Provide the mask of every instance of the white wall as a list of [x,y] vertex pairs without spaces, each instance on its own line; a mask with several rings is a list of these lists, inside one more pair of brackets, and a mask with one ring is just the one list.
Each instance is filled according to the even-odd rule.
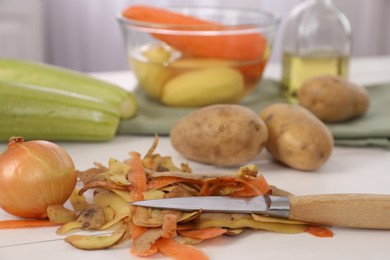
[[[43,59],[50,63],[83,71],[99,71],[120,70],[128,68],[124,53],[119,27],[115,19],[115,14],[129,5],[138,3],[163,4],[174,1],[182,2],[187,0],[27,0],[0,0],[0,56],[11,56],[24,57],[30,59]],[[350,20],[353,28],[354,45],[353,56],[390,55],[390,0],[333,0],[347,16]],[[236,6],[244,4],[248,7],[259,7],[277,13],[283,18],[293,6],[302,1],[298,0],[195,0],[200,4],[214,4]],[[24,25],[15,25],[15,32],[9,24],[9,20],[15,20],[16,14],[8,11],[8,16],[4,16],[4,6],[16,6],[18,10],[26,16],[30,15],[29,21],[19,16]],[[277,38],[273,55],[273,60],[279,60],[279,38]],[[45,27],[36,26],[42,22],[42,16],[45,22]],[[7,35],[13,34],[12,41]],[[19,34],[19,40],[17,40],[16,34]],[[40,15],[44,10],[44,16]]]
[[45,60],[45,54],[44,29],[43,12],[43,5],[41,0],[31,0],[27,1],[23,0],[0,0],[0,57],[23,58],[37,60]]

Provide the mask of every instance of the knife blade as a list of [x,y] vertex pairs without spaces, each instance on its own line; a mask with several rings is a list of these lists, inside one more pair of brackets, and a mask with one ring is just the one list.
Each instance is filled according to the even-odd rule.
[[356,228],[385,229],[390,229],[390,195],[372,194],[326,194],[322,195],[292,196],[286,197],[268,196],[260,196],[248,198],[236,197],[213,196],[169,198],[161,199],[136,201],[131,203],[132,205],[153,208],[186,211],[218,212],[229,213],[252,213],[284,218],[322,225],[336,226]]

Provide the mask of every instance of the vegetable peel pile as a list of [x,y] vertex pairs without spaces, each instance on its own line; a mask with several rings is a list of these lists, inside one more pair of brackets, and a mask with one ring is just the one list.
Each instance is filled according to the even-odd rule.
[[[74,209],[69,209],[62,205],[52,205],[48,207],[47,211],[50,224],[56,223],[61,226],[57,229],[56,234],[66,236],[65,241],[77,248],[85,250],[94,250],[110,248],[125,241],[131,240],[130,253],[139,256],[149,256],[159,253],[175,259],[209,259],[207,255],[195,246],[198,243],[224,235],[237,236],[247,229],[256,229],[289,234],[306,232],[321,237],[332,237],[332,232],[324,227],[311,225],[303,222],[251,214],[204,213],[200,211],[188,212],[147,208],[134,206],[129,203],[138,200],[193,196],[255,196],[263,194],[284,195],[281,191],[268,184],[255,165],[242,166],[234,175],[203,175],[191,173],[191,169],[186,163],[178,167],[174,165],[170,156],[162,156],[154,152],[158,142],[157,135],[152,146],[143,158],[136,152],[130,152],[128,159],[121,161],[111,158],[107,167],[99,163],[95,163],[94,167],[78,173],[83,185],[80,189],[76,188],[68,200]],[[109,235],[96,235],[95,231],[110,231]],[[82,230],[84,234],[73,234]],[[84,233],[89,230],[91,234]]]

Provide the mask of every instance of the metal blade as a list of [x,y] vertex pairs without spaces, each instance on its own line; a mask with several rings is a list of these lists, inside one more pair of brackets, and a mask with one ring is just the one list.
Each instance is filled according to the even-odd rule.
[[169,209],[183,211],[195,211],[212,212],[235,213],[256,213],[260,214],[265,212],[269,209],[271,201],[268,196],[261,196],[246,198],[238,198],[219,196],[202,196],[200,197],[191,197],[171,198],[151,200],[146,200],[133,202],[130,204],[137,206],[148,207],[162,209]]

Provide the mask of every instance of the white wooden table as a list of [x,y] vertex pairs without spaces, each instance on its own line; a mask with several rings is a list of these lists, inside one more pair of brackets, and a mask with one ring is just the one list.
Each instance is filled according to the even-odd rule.
[[[289,235],[258,231],[249,232],[237,237],[223,237],[212,240],[199,245],[212,259],[236,260],[265,259],[390,259],[390,231],[380,230],[362,230],[331,227],[335,236],[331,238],[318,238],[307,234]],[[270,183],[298,195],[325,193],[369,193],[390,194],[390,150],[374,148],[348,148],[336,147],[329,161],[319,171],[310,173],[290,169],[274,162],[267,152],[263,151],[254,161]],[[129,253],[129,241],[109,250],[91,251],[82,251],[72,247],[55,234],[56,227],[44,228],[9,230],[0,230],[0,260],[24,259],[35,260],[70,260],[76,260],[139,259]],[[100,143],[60,143],[72,156],[78,169],[85,169],[92,166],[93,162],[107,163],[110,157],[121,159],[126,158],[128,152],[134,150],[144,154],[152,143],[152,138],[147,136],[119,136],[108,142]],[[366,84],[385,82],[390,82],[390,57],[379,57],[353,60],[351,66],[351,80],[357,83]],[[95,74],[101,78],[112,81],[130,89],[134,87],[135,81],[129,72],[110,72]],[[167,137],[161,137],[157,150],[160,154],[171,155],[176,163],[187,161],[173,149]],[[280,72],[278,64],[271,64],[266,70],[266,77],[279,78]],[[210,166],[190,163],[195,172],[210,171]],[[0,219],[13,219],[14,217],[0,210]],[[6,144],[0,144],[0,151],[5,150]],[[166,259],[159,255],[151,259]]]

